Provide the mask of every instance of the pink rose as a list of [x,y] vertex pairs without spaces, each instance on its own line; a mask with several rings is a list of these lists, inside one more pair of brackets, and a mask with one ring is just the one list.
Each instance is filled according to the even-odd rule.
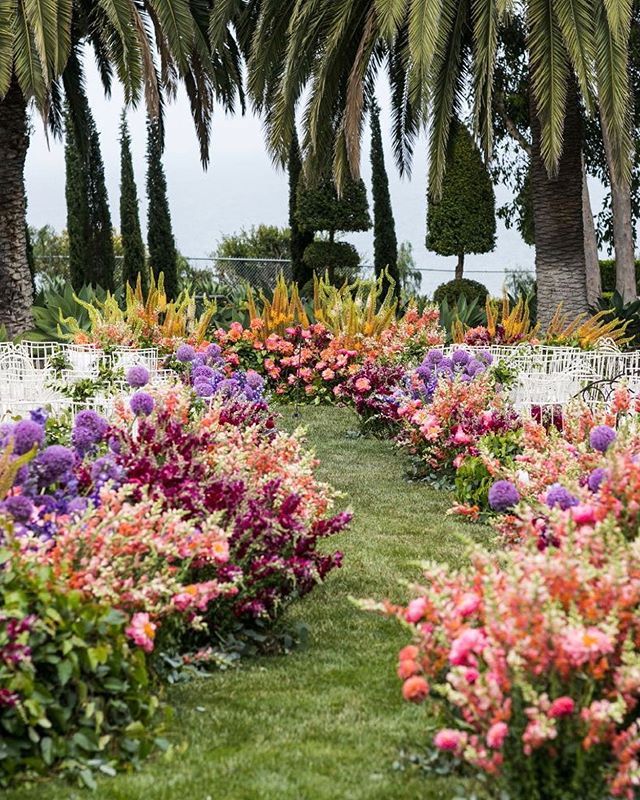
[[571,517],[578,526],[587,525],[593,525],[596,521],[595,512],[592,506],[585,504],[581,504],[571,509]]
[[443,729],[438,732],[434,738],[434,743],[439,750],[456,751],[465,744],[466,738],[462,732],[451,729]]
[[466,617],[471,615],[478,610],[481,601],[479,596],[476,593],[470,592],[464,594],[458,603],[457,608],[462,617]]
[[575,706],[574,700],[568,696],[563,696],[556,699],[551,705],[548,714],[551,718],[556,718],[570,715],[574,712]]
[[490,748],[495,749],[499,749],[501,748],[508,733],[508,725],[504,722],[498,722],[492,725],[487,734],[487,743]]
[[466,630],[453,641],[449,656],[450,663],[455,666],[475,666],[476,661],[469,658],[474,654],[480,654],[485,647],[487,643],[486,637],[483,631],[479,629],[471,628]]
[[427,603],[426,598],[423,597],[412,600],[409,604],[405,612],[405,618],[407,622],[416,623],[424,616],[427,608]]

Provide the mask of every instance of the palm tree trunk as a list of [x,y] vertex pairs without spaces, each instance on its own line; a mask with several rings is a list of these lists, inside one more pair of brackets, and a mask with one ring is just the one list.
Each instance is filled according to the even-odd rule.
[[29,141],[26,102],[14,78],[11,88],[0,105],[0,324],[5,325],[8,333],[12,337],[29,329],[31,325],[32,286],[26,248],[24,167]]
[[630,181],[621,179],[614,168],[611,142],[607,126],[601,114],[601,128],[610,181],[613,223],[613,232],[616,266],[616,291],[622,296],[625,303],[635,301],[637,294],[631,208],[631,190]]
[[532,183],[536,249],[536,268],[538,287],[538,317],[544,331],[561,303],[565,312],[572,318],[588,310],[583,216],[582,151],[582,133],[577,91],[573,82],[568,91],[564,131],[564,146],[556,174],[549,176],[541,154],[541,128],[532,91],[530,92],[532,141]]
[[585,166],[583,157],[582,170],[582,178],[583,218],[585,251],[586,271],[587,299],[590,306],[596,305],[602,294],[602,288],[597,240],[592,210]]

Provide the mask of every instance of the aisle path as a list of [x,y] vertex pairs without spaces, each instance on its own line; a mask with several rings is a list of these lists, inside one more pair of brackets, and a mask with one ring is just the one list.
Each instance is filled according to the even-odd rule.
[[[470,532],[445,515],[448,502],[444,495],[403,480],[403,457],[387,442],[346,438],[346,432],[355,426],[355,417],[345,410],[304,408],[301,420],[307,427],[309,440],[321,461],[319,475],[345,493],[356,515],[352,530],[333,541],[346,554],[344,567],[291,612],[290,621],[308,623],[311,633],[309,646],[282,657],[264,658],[227,673],[173,689],[168,696],[176,710],[173,726],[177,740],[186,742],[186,749],[170,761],[149,761],[140,773],[101,782],[95,797],[105,800],[403,800],[410,798],[449,800],[455,794],[449,783],[430,781],[410,770],[399,772],[391,767],[401,748],[419,747],[427,738],[428,719],[419,710],[402,703],[394,671],[397,652],[407,642],[406,635],[395,623],[358,611],[348,597],[404,598],[397,580],[417,578],[418,569],[410,563],[426,558],[456,562],[462,548],[458,532]],[[88,800],[92,796],[57,783],[5,794],[6,800]],[[296,426],[288,413],[282,425]]]

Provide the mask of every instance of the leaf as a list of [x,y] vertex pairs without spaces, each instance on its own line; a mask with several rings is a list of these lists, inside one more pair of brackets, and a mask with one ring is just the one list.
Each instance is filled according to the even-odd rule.
[[57,665],[57,669],[58,679],[61,686],[65,686],[70,679],[73,673],[73,665],[70,660],[62,660]]

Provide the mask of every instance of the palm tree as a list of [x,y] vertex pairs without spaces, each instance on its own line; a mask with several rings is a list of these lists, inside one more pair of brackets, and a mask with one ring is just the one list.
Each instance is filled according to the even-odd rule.
[[28,106],[33,103],[55,136],[61,133],[65,97],[68,101],[82,142],[83,120],[81,105],[75,102],[83,87],[83,57],[86,46],[92,47],[105,91],[108,95],[115,74],[124,87],[126,102],[135,106],[144,98],[151,117],[161,117],[164,100],[173,96],[179,81],[183,82],[189,98],[204,165],[208,161],[210,122],[215,98],[231,110],[238,96],[243,104],[241,85],[241,54],[232,33],[219,36],[220,46],[213,52],[208,37],[212,0],[12,0],[0,0],[0,223],[0,324],[4,324],[11,335],[29,328],[32,293],[26,254],[24,166],[28,143]]
[[493,74],[499,54],[500,26],[513,13],[525,16],[531,82],[533,185],[541,321],[547,322],[561,301],[568,312],[579,313],[587,308],[582,218],[582,189],[574,174],[581,166],[580,105],[591,113],[597,108],[610,136],[613,162],[620,176],[629,176],[631,152],[627,63],[632,0],[351,0],[247,0],[255,23],[249,54],[249,84],[256,106],[265,112],[269,145],[276,159],[286,154],[298,105],[304,101],[304,149],[309,167],[332,157],[336,180],[359,173],[361,131],[371,87],[382,66],[387,68],[393,99],[395,156],[401,170],[408,170],[415,139],[422,125],[429,129],[430,185],[433,192],[441,185],[452,120],[471,96],[475,131],[487,157],[491,157],[493,126]]

